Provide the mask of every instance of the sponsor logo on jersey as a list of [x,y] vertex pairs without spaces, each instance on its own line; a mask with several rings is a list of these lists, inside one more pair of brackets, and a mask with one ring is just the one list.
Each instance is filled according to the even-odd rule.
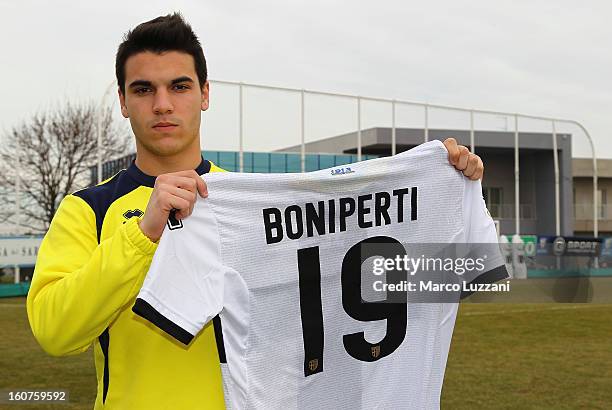
[[331,175],[340,175],[354,173],[355,171],[350,168],[352,167],[343,167],[341,168],[337,168],[331,169]]
[[371,347],[371,353],[373,358],[378,358],[380,354],[380,345],[376,345],[376,346]]

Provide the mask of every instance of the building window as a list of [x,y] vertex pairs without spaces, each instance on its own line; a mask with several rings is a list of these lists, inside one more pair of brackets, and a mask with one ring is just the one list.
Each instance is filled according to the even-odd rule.
[[607,219],[607,199],[606,190],[602,189],[598,189],[597,193],[598,211],[598,218],[601,219]]
[[502,215],[503,193],[502,188],[498,187],[483,187],[483,196],[487,207],[490,213],[493,218],[500,218]]

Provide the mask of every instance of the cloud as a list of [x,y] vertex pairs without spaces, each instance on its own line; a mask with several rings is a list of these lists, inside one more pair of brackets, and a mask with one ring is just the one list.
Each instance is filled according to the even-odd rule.
[[[2,35],[6,40],[0,62],[3,78],[9,78],[2,95],[7,103],[0,117],[0,127],[6,129],[38,109],[61,97],[100,98],[113,75],[114,53],[123,33],[139,22],[179,9],[192,24],[202,40],[209,62],[211,77],[215,78],[449,104],[576,119],[584,124],[595,138],[600,157],[612,158],[612,143],[606,138],[610,128],[612,55],[607,48],[612,30],[605,18],[612,14],[612,3],[601,1],[577,3],[573,1],[443,1],[421,2],[389,1],[283,1],[186,2],[175,3],[171,10],[163,2],[126,2],[82,3],[0,2]],[[584,144],[576,144],[575,155],[585,156]]]

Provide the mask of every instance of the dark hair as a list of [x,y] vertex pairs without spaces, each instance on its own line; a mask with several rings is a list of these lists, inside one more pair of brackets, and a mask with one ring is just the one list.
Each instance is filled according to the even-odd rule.
[[195,64],[195,68],[201,88],[207,80],[207,69],[206,62],[200,42],[189,24],[185,22],[180,13],[174,13],[165,16],[161,16],[149,21],[140,24],[132,30],[128,31],[124,36],[123,41],[119,46],[116,56],[116,74],[118,85],[122,93],[125,94],[125,64],[128,58],[138,53],[148,51],[156,53],[161,53],[167,51],[179,51],[187,53],[193,57]]

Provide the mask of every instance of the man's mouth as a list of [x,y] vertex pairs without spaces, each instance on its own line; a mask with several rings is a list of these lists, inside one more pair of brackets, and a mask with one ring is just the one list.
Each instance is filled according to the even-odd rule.
[[153,128],[157,130],[164,131],[175,129],[178,125],[173,123],[167,122],[159,122],[154,125]]

